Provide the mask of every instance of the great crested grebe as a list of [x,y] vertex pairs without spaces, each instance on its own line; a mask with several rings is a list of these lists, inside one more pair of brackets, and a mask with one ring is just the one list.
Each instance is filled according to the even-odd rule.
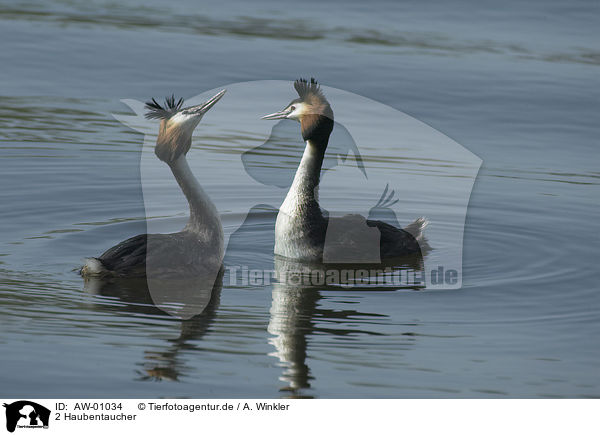
[[181,232],[168,234],[142,234],[126,240],[109,249],[97,258],[87,258],[80,272],[84,276],[142,277],[151,274],[158,276],[181,271],[193,276],[203,270],[210,270],[221,266],[224,252],[223,243],[223,231],[219,215],[215,206],[195,178],[186,160],[186,155],[191,146],[192,134],[206,112],[220,100],[226,91],[222,90],[203,104],[182,108],[183,98],[176,101],[174,97],[167,98],[164,107],[154,100],[146,103],[146,118],[161,120],[155,148],[155,153],[158,158],[168,164],[189,204],[190,216],[188,223]]
[[335,228],[345,228],[343,239],[336,242],[341,250],[348,249],[360,250],[362,241],[358,225],[362,224],[379,229],[379,251],[381,259],[386,259],[421,253],[419,242],[423,240],[423,231],[428,222],[420,217],[402,230],[379,220],[366,220],[358,215],[329,218],[324,216],[318,202],[318,189],[321,169],[325,153],[334,124],[332,109],[315,79],[311,78],[310,83],[303,79],[295,80],[294,85],[299,97],[288,104],[282,111],[261,117],[268,120],[285,119],[297,120],[300,124],[302,137],[306,143],[305,149],[291,187],[279,210],[275,228],[275,254],[302,261],[322,261],[327,230],[336,218]]

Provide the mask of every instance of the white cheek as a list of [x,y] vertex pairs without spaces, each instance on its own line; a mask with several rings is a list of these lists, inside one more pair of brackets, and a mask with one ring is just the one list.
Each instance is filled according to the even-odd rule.
[[170,121],[175,124],[182,124],[189,120],[189,119],[193,117],[190,115],[184,114],[181,112],[174,114],[170,119]]
[[304,111],[304,106],[302,105],[297,105],[295,110],[287,116],[288,119],[299,120]]
[[194,130],[201,120],[202,116],[178,113],[171,117],[170,121],[172,125],[176,125],[180,128],[185,130],[192,131]]

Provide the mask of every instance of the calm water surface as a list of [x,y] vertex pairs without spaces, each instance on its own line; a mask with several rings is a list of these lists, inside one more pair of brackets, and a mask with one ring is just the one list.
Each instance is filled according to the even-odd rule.
[[[194,2],[122,1],[49,1],[5,1],[0,8],[0,207],[0,397],[20,397],[600,397],[600,297],[598,289],[600,172],[598,152],[600,93],[597,2],[509,2],[500,9],[492,2],[429,3],[426,7],[419,2],[341,3],[305,2],[302,8],[289,8],[278,2],[241,2],[222,13],[217,2],[200,7]],[[183,323],[155,309],[133,285],[90,290],[75,271],[85,256],[97,255],[119,241],[146,230],[139,166],[143,136],[115,120],[112,113],[130,113],[119,99],[144,99],[173,93],[187,97],[234,82],[269,79],[289,80],[312,74],[326,84],[372,98],[407,113],[441,131],[484,160],[473,191],[465,229],[463,289],[442,291],[301,291],[273,286],[229,286],[227,276],[203,315]],[[225,262],[272,269],[273,221],[276,211],[257,196],[254,216],[232,238]],[[232,158],[226,147],[214,147],[207,158],[216,163],[198,177],[212,182],[234,204],[237,198],[219,172],[218,160]],[[202,144],[195,140],[192,152],[201,152]]]

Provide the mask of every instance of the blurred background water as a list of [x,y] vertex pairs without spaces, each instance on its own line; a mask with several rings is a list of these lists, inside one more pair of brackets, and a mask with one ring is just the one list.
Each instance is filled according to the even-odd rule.
[[[600,299],[595,273],[598,264],[600,179],[598,151],[600,93],[599,2],[592,1],[474,2],[302,2],[237,2],[224,8],[222,2],[80,1],[3,1],[0,5],[0,344],[0,397],[599,397]],[[325,84],[372,98],[417,118],[457,141],[484,160],[472,195],[465,228],[462,290],[369,292],[316,290],[287,292],[276,286],[229,286],[226,279],[201,317],[183,323],[157,310],[126,285],[89,294],[75,270],[86,256],[97,255],[117,242],[146,230],[139,167],[143,136],[115,120],[111,114],[130,112],[119,100],[176,94],[186,97],[234,82],[269,79],[290,80],[313,75]],[[271,269],[274,209],[260,207],[233,242],[226,259]],[[294,313],[280,312],[274,299],[294,298]],[[198,176],[218,180],[219,167]]]

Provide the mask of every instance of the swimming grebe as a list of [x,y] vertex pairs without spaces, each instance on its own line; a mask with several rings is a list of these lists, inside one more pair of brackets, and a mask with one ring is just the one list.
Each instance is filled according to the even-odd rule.
[[158,158],[168,164],[189,204],[190,212],[189,221],[181,232],[169,234],[142,234],[126,240],[109,249],[97,258],[87,258],[80,272],[84,277],[91,276],[135,277],[152,275],[159,276],[175,272],[190,275],[220,267],[223,257],[223,231],[219,215],[215,206],[195,178],[186,160],[186,155],[191,146],[192,134],[206,112],[220,100],[226,91],[222,90],[203,104],[182,108],[183,99],[175,100],[174,96],[167,98],[163,107],[154,99],[146,104],[146,118],[161,120],[155,148],[155,153]]
[[391,258],[420,253],[419,241],[423,239],[423,230],[428,222],[423,218],[419,218],[404,229],[400,229],[378,220],[366,220],[358,215],[351,215],[330,219],[324,216],[318,202],[318,188],[323,160],[334,123],[332,109],[315,79],[311,78],[310,83],[303,79],[296,80],[293,84],[299,96],[288,104],[284,110],[262,117],[267,120],[290,119],[300,122],[302,136],[307,145],[289,191],[281,206],[277,217],[275,229],[275,254],[285,257],[305,261],[322,261],[327,229],[335,220],[335,227],[348,229],[343,232],[343,240],[336,241],[341,251],[347,249],[361,251],[361,245],[364,241],[360,231],[360,226],[376,227],[379,231],[379,253],[381,259]]

